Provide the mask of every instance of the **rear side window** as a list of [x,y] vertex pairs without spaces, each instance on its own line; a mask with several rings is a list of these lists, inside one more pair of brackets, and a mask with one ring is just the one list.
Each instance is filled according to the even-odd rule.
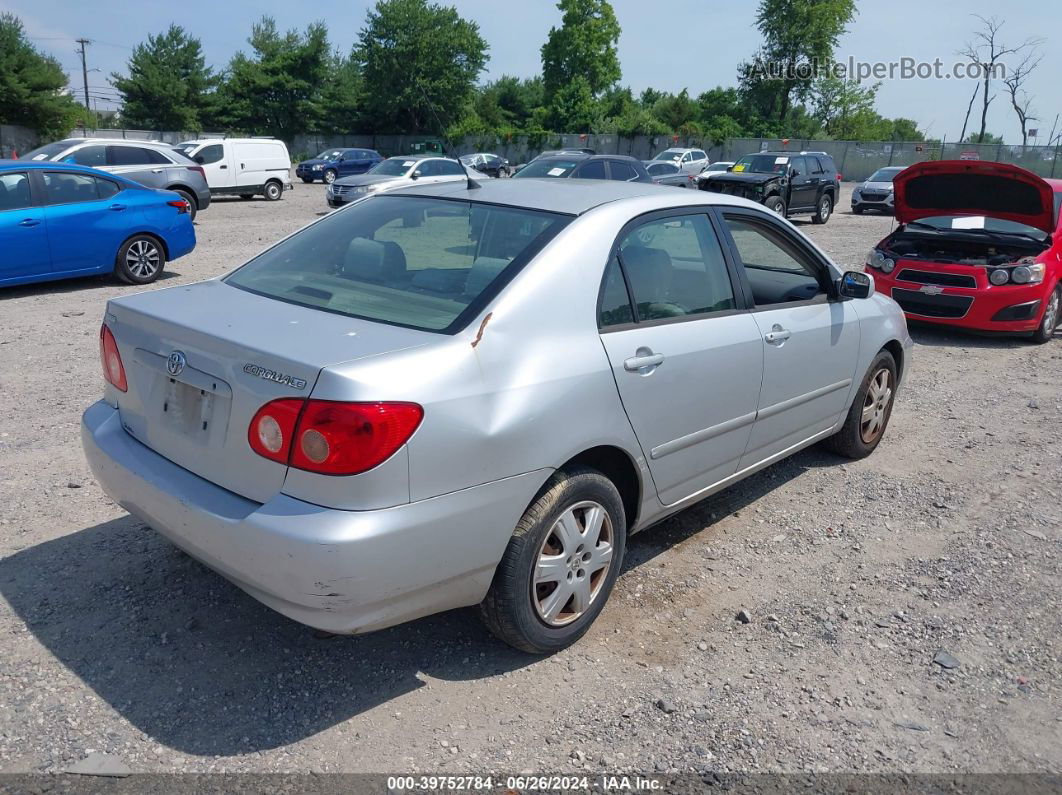
[[0,175],[0,211],[23,209],[33,206],[33,201],[28,174],[21,172],[7,172]]
[[105,199],[115,195],[122,190],[120,186],[112,181],[99,178],[96,179],[98,198]]
[[[702,215],[682,215],[655,219],[639,225],[624,236],[619,245],[618,256],[627,279],[636,309],[635,319],[640,322],[670,318],[697,316],[736,308],[735,296],[720,244],[708,219]],[[601,325],[609,325],[610,321],[623,322],[623,311],[613,308],[608,318],[602,312]],[[609,285],[607,278],[603,289],[612,291],[614,301],[620,297],[618,289]],[[603,299],[602,310],[607,302]]]
[[602,180],[606,179],[605,166],[603,161],[590,161],[577,170],[573,176],[581,179],[598,179]]
[[331,215],[263,253],[225,279],[231,285],[283,301],[318,308],[325,311],[424,330],[451,333],[459,331],[496,290],[496,286],[512,276],[570,221],[568,216],[530,210],[418,197],[379,196]]
[[630,164],[619,161],[609,161],[610,179],[616,181],[631,181],[637,179],[638,175],[634,168]]
[[107,164],[106,153],[106,147],[101,145],[84,146],[66,157],[62,161],[90,167],[99,167]]
[[155,165],[169,165],[170,161],[160,152],[144,147],[113,145],[107,147],[107,154],[108,164],[114,166]]

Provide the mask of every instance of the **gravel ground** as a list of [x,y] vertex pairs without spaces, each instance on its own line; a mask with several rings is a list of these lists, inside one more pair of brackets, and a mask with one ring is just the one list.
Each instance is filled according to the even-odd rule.
[[[100,394],[97,336],[105,299],[135,291],[109,280],[88,279],[2,291],[0,310],[0,771],[63,771],[93,752],[111,754],[134,771],[566,772],[633,771],[1058,772],[1062,767],[1062,664],[1060,658],[1062,339],[1045,344],[916,328],[916,360],[883,443],[871,458],[852,464],[815,449],[800,454],[632,539],[626,569],[604,613],[582,643],[548,659],[531,659],[498,644],[479,626],[473,611],[458,611],[359,638],[323,638],[265,608],[125,514],[94,485],[78,439],[80,412]],[[297,185],[281,202],[219,200],[198,218],[198,250],[171,265],[162,287],[214,276],[325,211],[322,185]],[[891,219],[844,212],[823,227],[798,224],[841,263],[852,266],[891,227]]]

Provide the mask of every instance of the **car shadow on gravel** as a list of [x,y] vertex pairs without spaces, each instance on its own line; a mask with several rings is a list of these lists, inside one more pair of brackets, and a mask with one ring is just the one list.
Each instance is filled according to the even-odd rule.
[[[77,293],[93,289],[123,287],[145,289],[145,285],[131,285],[121,281],[111,273],[90,276],[35,283],[0,289],[0,300],[50,295],[61,295],[67,293]],[[164,270],[153,284],[158,284],[180,276],[179,272]]]
[[[318,637],[312,630],[280,616],[161,538],[134,518],[126,516],[21,550],[0,562],[0,592],[38,641],[126,720],[159,743],[193,755],[235,755],[276,748],[300,741],[426,685],[426,678],[459,681],[486,679],[536,663],[539,659],[508,648],[487,633],[472,610],[456,610],[356,638]],[[780,463],[632,538],[624,569],[641,566],[675,545],[711,527],[718,518],[735,513],[808,469],[839,464],[842,460],[814,448]]]
[[[932,347],[955,348],[1010,349],[1028,348],[1032,349],[1038,346],[1031,342],[1028,334],[996,332],[981,332],[974,330],[943,326],[910,320],[908,324],[911,335],[917,344]],[[1055,333],[1056,340],[1062,339],[1062,326]]]

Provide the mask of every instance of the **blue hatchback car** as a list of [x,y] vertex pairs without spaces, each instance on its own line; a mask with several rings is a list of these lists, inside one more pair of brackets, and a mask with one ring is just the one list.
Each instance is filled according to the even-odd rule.
[[177,193],[149,188],[124,178],[87,167],[47,162],[0,161],[0,286],[5,286],[112,272],[130,284],[147,284],[158,278],[167,262],[193,251],[196,241],[188,202]]
[[365,173],[384,159],[379,153],[372,149],[356,148],[337,148],[325,150],[316,157],[299,163],[296,168],[296,176],[307,184],[317,180],[330,184],[340,177]]

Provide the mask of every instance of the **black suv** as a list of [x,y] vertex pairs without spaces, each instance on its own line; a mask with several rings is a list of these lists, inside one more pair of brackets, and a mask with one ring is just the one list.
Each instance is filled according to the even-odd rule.
[[811,214],[814,223],[821,224],[828,220],[837,201],[839,186],[836,166],[831,156],[823,152],[758,152],[743,156],[725,172],[700,175],[697,180],[699,189],[744,197],[760,203],[784,217],[800,214]]

